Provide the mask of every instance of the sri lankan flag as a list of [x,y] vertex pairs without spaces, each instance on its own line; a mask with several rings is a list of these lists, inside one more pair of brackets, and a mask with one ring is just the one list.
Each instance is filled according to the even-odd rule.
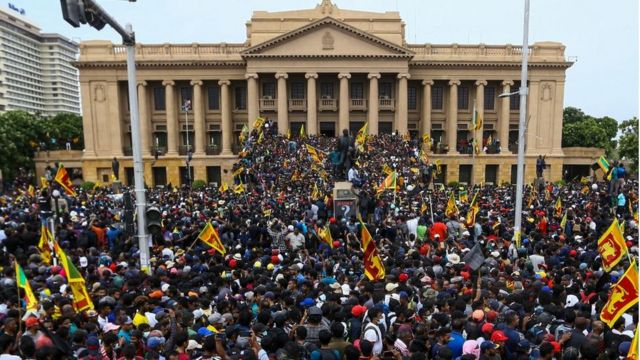
[[324,158],[324,154],[323,153],[312,146],[308,144],[305,144],[307,150],[313,161],[319,164],[323,163]]
[[364,269],[365,275],[370,281],[383,279],[385,276],[385,269],[377,249],[375,242],[365,225],[361,222],[361,244],[364,255]]
[[559,196],[554,207],[555,209],[556,215],[559,216],[562,214],[562,203],[560,198]]
[[430,146],[431,140],[430,135],[428,133],[424,133],[422,137],[423,143],[424,144],[428,146]]
[[311,194],[311,198],[314,200],[319,199],[321,196],[320,192],[316,183],[314,183],[313,188]]
[[619,226],[617,219],[614,219],[609,227],[598,240],[598,248],[602,261],[603,268],[608,272],[616,265],[617,265],[627,252],[628,250]]
[[461,190],[463,191],[459,191],[459,201],[462,203],[467,203],[468,201],[468,194],[466,190]]
[[220,239],[218,233],[209,221],[206,225],[203,229],[198,236],[198,240],[199,239],[206,244],[222,255],[226,255],[226,250]]
[[[604,156],[601,156],[596,162],[597,164],[604,173],[605,175],[609,172],[610,168],[610,165],[607,160]],[[610,175],[606,178],[609,180],[611,179],[611,174],[608,174]]]
[[611,328],[622,315],[631,307],[638,303],[638,272],[636,263],[633,260],[632,262],[627,270],[617,283],[612,288],[608,301],[603,308],[600,315],[600,319],[604,322]]
[[304,125],[303,123],[302,125],[299,132],[299,138],[302,139],[306,138],[305,130]]
[[235,177],[241,175],[244,171],[245,170],[244,167],[239,167],[239,168],[235,170],[232,174],[232,177]]
[[637,360],[640,358],[638,353],[639,337],[640,332],[639,331],[638,326],[635,331],[635,335],[628,353],[626,359],[627,360]]
[[368,122],[362,126],[362,128],[358,131],[355,142],[356,146],[360,152],[364,152],[365,150],[366,141],[368,133]]
[[29,185],[27,190],[27,194],[31,197],[35,197],[35,189],[33,185]]
[[26,305],[27,310],[37,311],[38,307],[38,303],[36,298],[34,295],[30,285],[23,270],[16,260],[15,262],[14,260],[15,266],[16,282],[18,287],[24,290],[24,298]]
[[291,130],[289,127],[286,134],[286,137],[289,141],[291,138]]
[[49,183],[47,179],[44,177],[40,177],[40,185],[41,189],[47,188],[49,187]]
[[333,249],[333,239],[330,230],[328,226],[325,226],[317,231],[319,239],[321,240],[327,244]]
[[220,185],[219,189],[218,189],[220,193],[227,191],[229,188],[228,184],[225,182],[223,182],[222,185]]
[[466,224],[469,228],[470,227],[475,225],[475,220],[480,209],[479,206],[476,201],[478,193],[476,192],[474,196],[470,205],[470,208],[467,214]]
[[397,182],[397,173],[393,170],[384,180],[380,185],[377,191],[378,194],[382,193],[383,191],[388,189],[392,189],[396,192]]
[[240,183],[241,184],[236,185],[233,191],[234,193],[239,194],[244,193],[246,190],[244,184]]
[[440,161],[439,159],[435,161],[436,169],[436,174],[440,174],[441,172],[441,159]]
[[261,117],[258,117],[254,123],[253,128],[255,129],[259,129],[264,125],[265,121],[265,119]]
[[68,173],[61,163],[60,166],[58,170],[54,180],[56,182],[61,185],[67,194],[72,196],[76,196],[76,194],[74,190],[73,189],[73,185],[68,174]]
[[445,216],[449,217],[454,215],[458,213],[458,209],[455,200],[453,192],[451,192],[447,205],[445,212]]
[[52,253],[51,255],[50,241],[52,241],[52,235],[45,222],[43,220],[41,223],[41,233],[38,245],[38,249],[40,253],[43,262],[50,265],[51,261]]
[[382,169],[384,174],[388,175],[392,173],[393,171],[393,169],[386,164],[384,164]]
[[483,124],[483,120],[481,116],[477,110],[476,107],[475,102],[474,104],[473,113],[473,117],[472,121],[474,130],[478,130],[482,129]]
[[66,254],[54,240],[54,249],[66,273],[68,284],[72,291],[73,297],[73,304],[75,311],[80,312],[89,309],[94,309],[92,301],[86,289],[85,280]]
[[568,211],[569,210],[565,210],[565,212],[562,219],[561,218],[560,227],[562,232],[564,233],[565,231],[567,221]]

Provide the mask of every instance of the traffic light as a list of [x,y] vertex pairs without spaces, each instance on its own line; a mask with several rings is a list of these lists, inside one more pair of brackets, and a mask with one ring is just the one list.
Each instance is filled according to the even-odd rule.
[[60,0],[63,14],[63,17],[68,23],[77,28],[82,24],[88,24],[100,31],[106,24],[106,23],[97,9],[91,5],[91,1],[86,7],[84,0]]
[[78,27],[82,24],[86,24],[87,22],[85,15],[84,3],[83,0],[60,0],[64,19],[66,21],[74,27]]
[[147,231],[151,234],[158,234],[161,232],[162,224],[162,217],[161,213],[159,209],[155,207],[149,207],[146,212],[147,227]]

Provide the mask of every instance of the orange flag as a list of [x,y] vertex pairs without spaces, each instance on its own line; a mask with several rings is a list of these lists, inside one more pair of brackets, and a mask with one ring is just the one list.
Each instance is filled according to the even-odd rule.
[[226,254],[226,250],[219,237],[218,233],[209,221],[199,235],[198,238],[199,239],[222,255]]
[[365,225],[361,222],[362,249],[364,253],[364,266],[365,274],[369,280],[379,280],[385,278],[385,269],[377,249],[375,242]]
[[55,182],[56,182],[61,185],[67,194],[72,196],[76,196],[76,194],[74,190],[73,189],[73,185],[71,181],[68,173],[65,168],[61,165],[60,166],[55,177]]
[[617,283],[613,287],[608,301],[603,308],[600,315],[600,319],[604,322],[611,328],[622,315],[631,307],[638,303],[638,274],[636,262],[632,261],[631,265]]
[[621,260],[628,250],[619,226],[617,219],[614,219],[610,226],[602,235],[598,241],[598,250],[602,259],[603,268],[608,272]]

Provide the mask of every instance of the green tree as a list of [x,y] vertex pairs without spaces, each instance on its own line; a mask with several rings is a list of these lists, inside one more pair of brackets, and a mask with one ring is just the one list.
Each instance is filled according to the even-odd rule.
[[604,148],[609,158],[615,152],[617,144],[615,138],[618,132],[618,124],[616,120],[607,116],[600,118],[596,118],[586,114],[580,109],[572,107],[566,107],[563,113],[563,122],[562,147],[593,147]]
[[638,118],[634,116],[634,118],[624,121],[620,124],[619,128],[622,134],[619,141],[618,151],[620,158],[628,162],[631,170],[636,173],[638,169],[638,149],[639,151],[638,142],[638,133],[639,127],[638,122]]
[[36,151],[43,150],[53,150],[64,149],[67,141],[72,142],[72,148],[82,149],[82,120],[79,116],[68,114],[60,114],[53,117],[45,117],[39,114],[32,114],[22,111],[10,111],[0,115],[0,141],[3,145],[0,149],[0,167],[5,178],[11,179],[16,175],[18,168],[33,169],[33,159]]

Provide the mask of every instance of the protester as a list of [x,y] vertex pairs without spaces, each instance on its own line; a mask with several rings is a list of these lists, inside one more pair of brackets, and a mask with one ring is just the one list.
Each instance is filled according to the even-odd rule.
[[[257,128],[247,135],[245,147],[232,171],[241,170],[228,187],[148,189],[148,201],[161,212],[160,231],[152,236],[149,273],[139,268],[139,242],[127,228],[123,197],[131,194],[114,194],[109,188],[77,189],[77,196],[64,195],[67,208],[53,227],[58,248],[51,252],[57,264],[48,263],[40,245],[42,208],[34,197],[23,194],[29,180],[17,179],[12,192],[1,197],[0,229],[2,277],[0,283],[1,358],[156,359],[547,359],[562,359],[574,351],[584,359],[615,359],[628,353],[638,320],[637,306],[632,307],[610,327],[598,317],[608,300],[610,290],[638,255],[637,182],[628,172],[617,180],[618,192],[611,196],[605,183],[571,181],[565,185],[546,184],[543,191],[526,186],[521,239],[516,243],[513,233],[515,190],[512,186],[433,187],[439,167],[419,157],[421,143],[395,135],[369,136],[363,152],[353,148],[353,137],[347,133],[338,139],[311,136],[291,139]],[[596,243],[615,218],[622,224],[629,255],[606,272]],[[357,180],[360,218],[335,216],[332,191],[335,183],[349,177]],[[364,225],[372,237],[386,275],[374,281],[365,276],[367,258],[362,247]],[[93,306],[79,309],[76,273],[64,264],[59,251],[65,252],[83,282]],[[21,266],[38,303],[29,311],[24,288],[17,289],[15,263]],[[224,248],[224,254],[197,238],[209,222],[216,231]],[[380,192],[380,183],[395,174],[396,185]],[[445,215],[453,191],[458,211]],[[340,157],[332,163],[326,155],[333,151]],[[57,184],[38,191],[45,197]],[[317,160],[306,145],[317,149]],[[459,200],[461,191],[469,195],[467,200]]]

